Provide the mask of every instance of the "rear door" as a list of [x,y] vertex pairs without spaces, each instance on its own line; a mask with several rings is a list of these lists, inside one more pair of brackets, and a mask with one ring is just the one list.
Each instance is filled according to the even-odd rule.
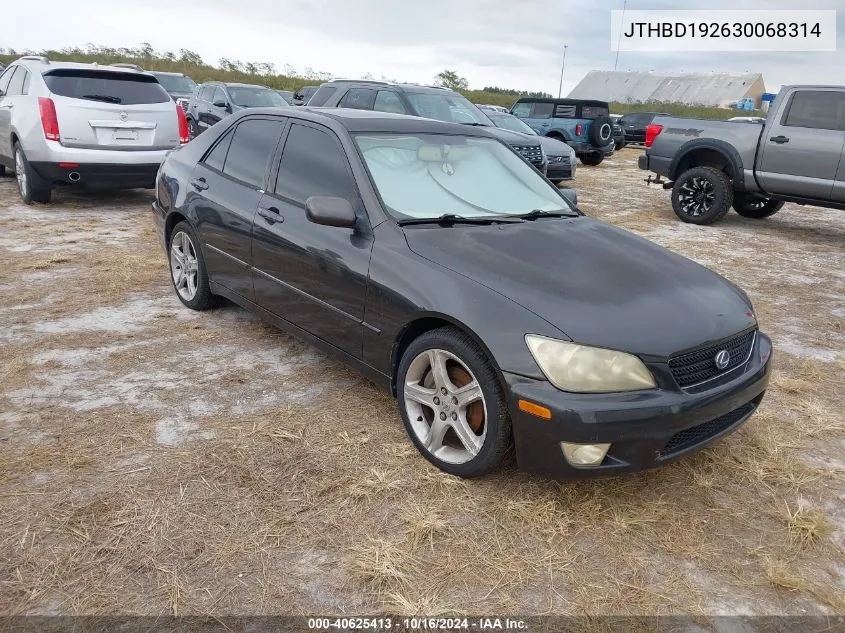
[[272,155],[278,144],[285,120],[280,118],[250,117],[242,120],[225,133],[209,150],[193,171],[188,198],[189,209],[195,220],[204,255],[211,279],[247,299],[253,300],[251,233],[254,216],[264,192]]
[[[373,242],[372,231],[356,186],[346,152],[335,134],[323,126],[302,122],[290,124],[279,164],[274,185],[261,200],[254,227],[253,253],[256,302],[263,307],[357,358],[362,356],[364,308],[370,255]],[[356,210],[358,221],[353,229],[312,224],[306,217],[305,202],[310,196],[327,196],[347,198]]]
[[[800,90],[794,91],[789,97],[785,108],[774,116],[762,134],[756,177],[765,192],[825,200],[831,199],[837,177],[842,178],[843,174],[840,165],[845,143],[845,91],[834,89]],[[837,195],[841,195],[841,183],[836,189]]]
[[11,138],[11,118],[13,110],[15,106],[15,99],[9,94],[9,88],[13,75],[18,68],[26,70],[19,66],[9,66],[0,76],[0,158],[11,166],[12,155]]
[[133,72],[121,72],[110,70],[60,68],[46,72],[43,76],[55,104],[62,144],[66,147],[131,151],[169,149],[179,145],[178,117],[172,100],[155,78],[148,74]]

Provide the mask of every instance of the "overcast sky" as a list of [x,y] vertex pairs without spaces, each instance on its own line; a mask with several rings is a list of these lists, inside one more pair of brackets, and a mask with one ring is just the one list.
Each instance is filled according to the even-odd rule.
[[[309,67],[340,77],[358,78],[366,73],[405,81],[430,83],[436,73],[447,67],[468,78],[473,89],[491,85],[557,93],[564,44],[568,44],[564,82],[564,95],[591,69],[613,69],[616,54],[610,50],[610,9],[622,9],[623,0],[301,0],[81,0],[42,0],[15,4],[3,11],[0,23],[0,47],[43,49],[84,45],[89,42],[114,47],[132,47],[146,40],[157,50],[191,49],[216,66],[221,57],[243,61],[274,62],[280,71],[287,63],[299,70]],[[816,53],[763,53],[683,54],[620,53],[618,69],[665,71],[761,71],[770,91],[785,83],[842,83],[845,60],[845,0],[669,0],[628,0],[628,9],[725,9],[729,8],[842,9],[838,14],[837,52]]]

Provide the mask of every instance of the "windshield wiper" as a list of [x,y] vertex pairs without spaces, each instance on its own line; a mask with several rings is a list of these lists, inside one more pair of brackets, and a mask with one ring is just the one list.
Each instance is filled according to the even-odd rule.
[[483,123],[477,122],[467,122],[462,124],[472,126],[492,127],[488,125]]
[[118,104],[122,102],[122,99],[118,97],[108,95],[92,94],[82,95],[82,98],[86,99],[95,100]]
[[446,225],[461,224],[467,224],[484,225],[496,223],[511,223],[520,221],[511,216],[493,217],[465,217],[454,214],[448,213],[435,218],[411,218],[399,220],[398,225],[403,226],[422,224],[442,224]]
[[510,217],[519,218],[525,220],[534,220],[539,218],[552,217],[579,217],[579,214],[573,211],[560,210],[556,211],[548,211],[537,209],[535,209],[530,212],[525,214],[507,216]]

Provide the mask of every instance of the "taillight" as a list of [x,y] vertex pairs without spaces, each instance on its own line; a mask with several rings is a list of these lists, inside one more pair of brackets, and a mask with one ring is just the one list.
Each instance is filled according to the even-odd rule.
[[651,147],[653,143],[656,138],[663,130],[663,125],[651,124],[646,127],[645,142],[645,147]]
[[190,142],[190,136],[188,122],[184,111],[181,106],[177,103],[176,108],[178,120],[179,132],[179,138],[180,144],[186,144]]
[[575,135],[577,136],[581,136],[583,132],[583,125],[581,124],[576,124],[575,131]]
[[60,141],[59,127],[56,113],[55,104],[51,98],[39,97],[38,101],[42,126],[46,140]]

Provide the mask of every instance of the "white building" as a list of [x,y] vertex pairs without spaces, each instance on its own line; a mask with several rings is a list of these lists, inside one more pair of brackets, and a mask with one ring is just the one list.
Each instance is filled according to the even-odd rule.
[[619,71],[590,71],[569,94],[570,98],[598,100],[623,103],[654,102],[726,107],[731,103],[747,97],[753,98],[755,107],[760,108],[760,99],[765,90],[762,73],[666,73]]

